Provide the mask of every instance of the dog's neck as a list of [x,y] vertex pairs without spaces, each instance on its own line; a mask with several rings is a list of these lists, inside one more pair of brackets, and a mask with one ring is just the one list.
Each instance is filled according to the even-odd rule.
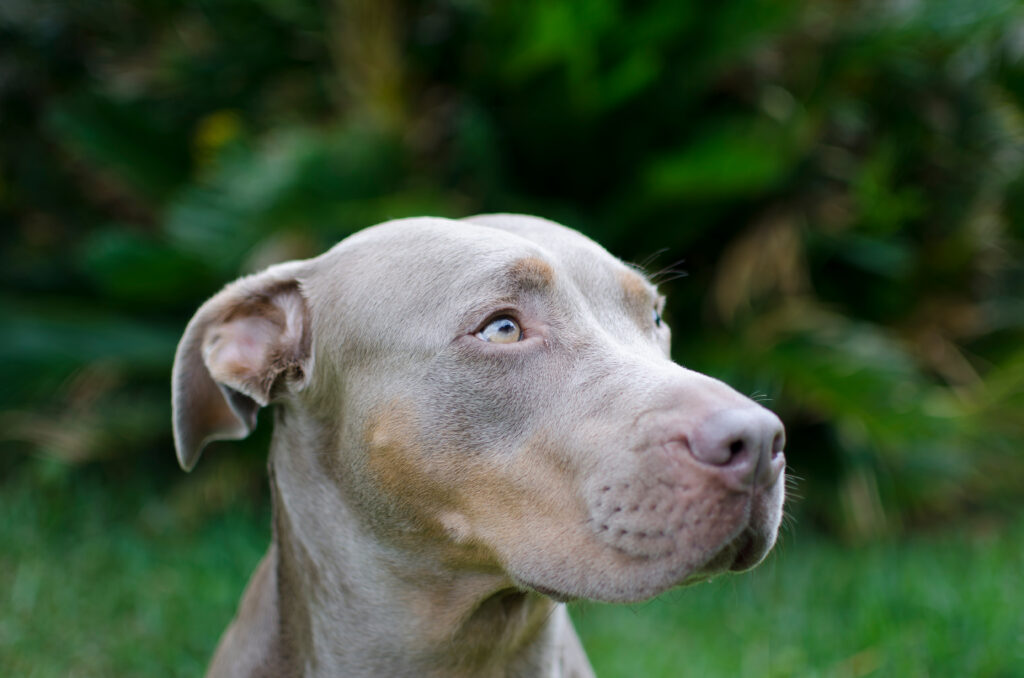
[[[410,549],[405,541],[382,540],[352,507],[343,487],[330,480],[336,469],[323,469],[340,452],[330,448],[333,437],[307,419],[299,425],[278,416],[271,453],[270,473],[273,502],[278,606],[281,652],[286,656],[312,658],[310,664],[295,668],[307,675],[435,675],[454,676],[557,675],[558,656],[569,619],[563,607],[545,597],[515,589],[507,576],[497,570],[457,569],[444,563],[444,548],[424,542]],[[302,416],[289,413],[290,420]]]

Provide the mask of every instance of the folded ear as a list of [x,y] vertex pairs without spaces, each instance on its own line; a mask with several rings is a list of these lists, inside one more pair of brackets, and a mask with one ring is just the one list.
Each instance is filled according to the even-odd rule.
[[205,303],[191,320],[177,348],[172,375],[173,432],[178,461],[185,470],[191,470],[205,445],[212,440],[245,438],[255,426],[257,411],[286,390],[297,391],[305,386],[311,367],[311,343],[308,310],[299,282],[291,275],[292,265],[281,265],[256,275],[237,280]]

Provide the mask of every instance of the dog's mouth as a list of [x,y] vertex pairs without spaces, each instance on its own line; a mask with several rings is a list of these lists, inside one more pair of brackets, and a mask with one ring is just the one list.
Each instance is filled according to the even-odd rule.
[[[634,528],[655,536],[637,542],[642,545],[657,544],[658,548],[630,551],[622,546],[632,546],[633,542],[608,541],[601,538],[608,532],[597,525],[599,549],[591,553],[591,558],[581,557],[550,573],[556,576],[537,578],[527,570],[517,568],[513,578],[518,588],[540,594],[558,602],[589,599],[611,602],[633,602],[651,598],[674,588],[700,583],[727,572],[737,573],[752,569],[763,560],[774,544],[777,519],[773,519],[774,511],[766,507],[766,498],[754,493],[745,497],[735,496],[733,503],[715,502],[697,518],[688,518],[688,525],[704,525],[706,529],[684,530],[661,537],[647,525]],[[707,521],[708,514],[717,517],[718,521]],[[687,515],[694,516],[692,508]]]
[[770,549],[770,545],[762,538],[754,536],[748,529],[738,538],[741,542],[738,546],[734,560],[728,569],[733,572],[743,572],[751,569],[758,565],[765,557]]
[[[702,565],[695,570],[661,583],[652,583],[649,589],[639,593],[641,597],[650,597],[680,586],[686,586],[707,580],[712,577],[727,572],[744,572],[754,567],[761,562],[770,548],[765,540],[748,527],[714,554]],[[551,587],[520,579],[517,582],[521,590],[531,591],[545,596],[559,603],[567,603],[581,599],[581,596],[567,593]]]
[[701,573],[716,574],[727,571],[734,572],[744,572],[756,566],[764,557],[769,549],[764,539],[758,536],[748,527],[726,545],[701,568]]

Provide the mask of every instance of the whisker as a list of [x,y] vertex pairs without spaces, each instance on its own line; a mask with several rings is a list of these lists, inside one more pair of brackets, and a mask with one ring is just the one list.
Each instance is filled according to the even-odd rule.
[[659,257],[669,250],[667,247],[654,251],[636,264],[630,264],[633,266],[640,269],[642,273]]
[[659,286],[667,284],[676,280],[688,277],[688,272],[684,271],[679,271],[677,273],[660,278],[655,281],[653,281],[656,286]]
[[685,264],[686,259],[680,259],[654,273],[649,276],[650,280],[656,285],[665,283],[688,275],[688,272],[680,267]]

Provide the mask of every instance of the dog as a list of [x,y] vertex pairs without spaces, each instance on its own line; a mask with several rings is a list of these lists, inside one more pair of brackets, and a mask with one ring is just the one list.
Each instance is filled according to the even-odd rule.
[[208,677],[303,676],[585,677],[594,675],[563,604],[574,599],[632,603],[725,571],[745,571],[761,561],[775,542],[784,496],[784,429],[777,416],[715,379],[681,367],[669,358],[670,332],[661,315],[664,299],[646,277],[576,231],[538,217],[487,214],[462,220],[414,218],[391,221],[360,231],[314,259],[284,263],[231,283],[202,306],[187,326],[176,353],[172,381],[174,439],[179,463],[190,471],[208,441],[243,438],[254,428],[258,409],[274,403],[274,430],[268,464],[273,510],[273,541],[247,586],[235,618],[220,640]]

